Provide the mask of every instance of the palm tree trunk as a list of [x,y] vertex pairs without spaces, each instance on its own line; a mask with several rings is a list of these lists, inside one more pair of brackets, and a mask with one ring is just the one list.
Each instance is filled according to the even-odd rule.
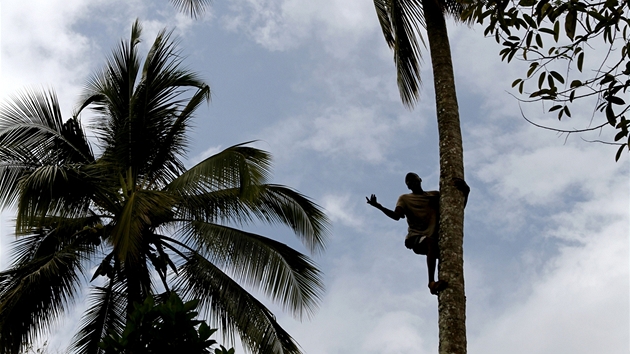
[[453,178],[464,178],[463,154],[462,141],[452,62],[445,19],[442,10],[435,0],[422,0],[433,69],[439,137],[440,173],[440,226],[439,231],[440,261],[438,273],[439,279],[448,281],[449,285],[447,289],[439,294],[439,354],[466,354],[465,300],[463,268],[463,242],[464,196],[452,183]]

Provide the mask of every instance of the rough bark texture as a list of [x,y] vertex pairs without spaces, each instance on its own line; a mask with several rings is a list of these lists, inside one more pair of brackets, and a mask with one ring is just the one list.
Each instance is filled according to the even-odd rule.
[[444,15],[436,0],[422,0],[433,69],[439,137],[440,171],[440,189],[441,193],[440,210],[440,261],[438,273],[439,279],[448,281],[449,287],[439,294],[439,354],[466,354],[465,300],[463,266],[463,241],[464,195],[452,185],[453,178],[464,178],[463,153],[461,132],[450,47]]

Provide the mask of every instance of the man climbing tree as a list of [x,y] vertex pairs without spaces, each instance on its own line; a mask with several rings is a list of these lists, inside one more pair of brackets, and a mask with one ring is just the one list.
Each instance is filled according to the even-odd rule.
[[[448,286],[448,282],[441,280],[435,281],[436,263],[439,258],[438,236],[440,191],[424,191],[421,186],[422,179],[415,173],[409,172],[405,178],[405,183],[412,193],[404,194],[399,197],[394,210],[383,207],[373,193],[370,198],[366,197],[367,203],[382,211],[387,216],[397,221],[403,218],[407,219],[408,231],[405,241],[405,246],[418,254],[427,255],[428,285],[431,293],[436,295]],[[470,188],[463,179],[455,178],[452,183],[464,194],[466,204]]]

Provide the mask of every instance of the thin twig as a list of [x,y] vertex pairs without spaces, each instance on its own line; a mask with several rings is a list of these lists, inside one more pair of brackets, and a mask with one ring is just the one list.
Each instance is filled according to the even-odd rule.
[[519,107],[522,117],[529,123],[537,127],[548,130],[554,131],[560,133],[568,133],[566,134],[579,133],[586,132],[596,130],[602,128],[608,124],[610,124],[607,122],[595,127],[582,129],[566,130],[559,129],[546,126],[538,124],[530,120],[525,116],[519,102]]

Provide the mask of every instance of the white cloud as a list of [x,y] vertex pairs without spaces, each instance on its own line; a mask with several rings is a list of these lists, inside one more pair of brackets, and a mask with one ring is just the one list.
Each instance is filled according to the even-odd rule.
[[351,196],[348,194],[343,195],[325,195],[322,199],[322,203],[327,215],[333,223],[340,223],[346,226],[351,227],[359,231],[364,230],[365,221],[363,215],[357,213],[355,209],[356,203],[352,203],[350,200]]
[[[279,159],[293,156],[300,151],[309,151],[344,160],[360,160],[370,163],[379,163],[385,160],[387,152],[396,139],[396,134],[411,134],[423,125],[416,122],[412,123],[406,115],[392,118],[369,107],[349,106],[351,107],[333,107],[308,116],[292,117],[279,123],[263,132],[266,137]],[[282,150],[282,146],[291,146],[290,150]]]
[[[367,234],[360,240],[365,246],[351,249],[354,255],[333,259],[334,273],[328,283],[328,291],[320,310],[312,321],[301,323],[288,321],[287,329],[310,354],[349,353],[431,353],[437,345],[436,298],[430,294],[425,284],[424,258],[397,247],[398,251],[393,252],[391,239],[392,233],[375,238],[373,234]],[[398,235],[401,241],[395,245],[402,246],[402,236]]]
[[364,353],[398,353],[402,354],[409,353],[432,353],[433,351],[424,349],[427,347],[419,330],[420,327],[425,324],[421,317],[413,314],[407,311],[401,311],[384,314],[381,318],[376,319],[374,328],[368,333],[366,338],[362,347]]
[[223,20],[226,27],[232,30],[244,30],[257,42],[266,48],[272,50],[287,50],[306,43],[309,39],[314,38],[322,42],[331,54],[342,58],[349,50],[356,47],[360,38],[368,35],[377,28],[376,14],[373,5],[369,2],[354,0],[311,1],[289,0],[278,1],[262,0],[242,0],[233,5],[234,14],[224,16]]
[[24,87],[53,86],[59,95],[63,109],[67,114],[71,113],[78,90],[90,68],[89,61],[84,59],[91,55],[92,45],[87,37],[72,28],[76,21],[84,16],[85,10],[91,6],[91,2],[82,0],[60,1],[43,1],[2,2],[2,86],[0,94],[4,97]]
[[346,111],[340,112],[328,112],[323,116],[317,117],[312,124],[315,133],[306,139],[304,144],[314,150],[330,154],[346,154],[374,162],[382,161],[384,157],[384,151],[393,130],[389,122],[379,120],[374,111],[358,107],[353,107]]
[[[538,147],[534,150],[518,152],[507,155],[497,154],[495,163],[481,166],[477,176],[486,182],[495,184],[498,193],[506,198],[523,198],[525,202],[534,205],[554,203],[568,189],[573,189],[573,192],[584,194],[592,193],[588,184],[592,179],[605,179],[612,175],[616,169],[614,163],[601,163],[600,159],[611,153],[607,150],[604,154],[595,147],[582,145],[581,147],[556,145]],[[566,156],[579,156],[579,159],[571,159]],[[598,168],[592,169],[597,164]]]
[[217,145],[219,146],[213,146],[208,148],[199,154],[196,155],[192,157],[186,161],[186,166],[191,167],[195,165],[209,157],[214,155],[222,151],[223,149],[221,145]]
[[[471,340],[470,350],[474,352],[495,353],[537,353],[560,352],[583,353],[603,352],[610,353],[626,353],[628,342],[628,229],[627,220],[619,220],[597,233],[591,234],[585,246],[572,247],[568,246],[561,249],[561,253],[542,274],[533,279],[523,279],[527,282],[532,281],[533,289],[531,296],[523,303],[515,302],[499,317],[486,322],[478,337]],[[585,215],[577,214],[578,218]]]

